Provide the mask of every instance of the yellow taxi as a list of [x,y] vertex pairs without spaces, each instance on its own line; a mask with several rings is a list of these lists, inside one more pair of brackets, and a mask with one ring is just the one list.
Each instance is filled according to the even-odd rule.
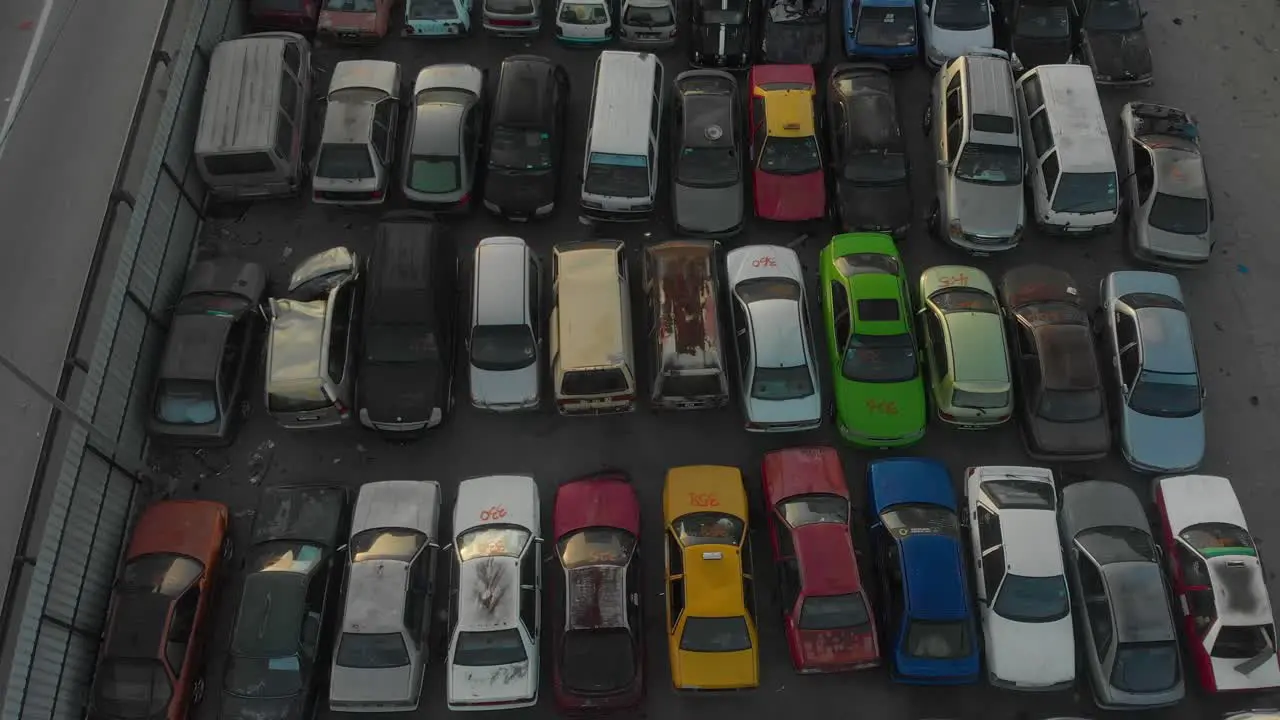
[[666,557],[666,584],[668,645],[673,684],[677,690],[731,690],[755,688],[759,682],[758,646],[750,548],[748,537],[748,501],[741,472],[735,467],[703,465],[671,468],[667,473],[663,498]]

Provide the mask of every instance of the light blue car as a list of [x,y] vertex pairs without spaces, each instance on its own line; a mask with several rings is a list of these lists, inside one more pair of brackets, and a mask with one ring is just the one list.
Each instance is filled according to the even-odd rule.
[[1102,334],[1103,346],[1112,358],[1110,373],[1115,387],[1120,444],[1125,459],[1135,471],[1156,474],[1187,473],[1201,466],[1205,449],[1203,402],[1205,398],[1191,328],[1178,279],[1170,274],[1142,271],[1111,272],[1100,284],[1101,316],[1096,326]]
[[452,37],[469,34],[471,30],[473,0],[406,0],[404,35],[408,37],[430,38],[435,37]]

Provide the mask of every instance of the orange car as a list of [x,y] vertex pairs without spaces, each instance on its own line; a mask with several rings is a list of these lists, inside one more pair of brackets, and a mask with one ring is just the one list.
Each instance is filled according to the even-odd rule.
[[322,0],[318,19],[317,32],[318,36],[330,41],[344,43],[377,43],[386,36],[395,0]]
[[202,672],[203,644],[213,617],[210,610],[217,581],[224,562],[233,554],[227,531],[228,511],[223,504],[207,501],[162,501],[147,508],[138,520],[124,558],[123,568],[113,590],[104,639],[91,696],[88,720],[124,718],[162,718],[180,720],[202,699],[206,688]]

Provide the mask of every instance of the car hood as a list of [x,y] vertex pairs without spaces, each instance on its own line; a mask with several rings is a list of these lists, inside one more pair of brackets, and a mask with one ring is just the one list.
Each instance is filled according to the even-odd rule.
[[1070,38],[1055,39],[1045,38],[1015,37],[1012,41],[1012,50],[1024,70],[1029,70],[1040,65],[1057,64],[1065,64],[1072,55],[1072,44]]
[[1137,80],[1149,77],[1152,72],[1152,58],[1145,33],[1140,29],[1135,31],[1119,32],[1107,32],[1088,30],[1083,31],[1083,42],[1087,50],[1088,57],[1097,76],[1114,80]]
[[695,50],[705,56],[733,57],[743,55],[748,52],[746,27],[742,25],[706,24],[697,27],[693,40]]
[[673,188],[673,211],[676,224],[680,229],[696,232],[712,233],[731,230],[743,222],[743,207],[742,188],[740,182],[726,188],[697,188],[674,183]]
[[785,401],[764,400],[748,397],[746,403],[746,413],[749,421],[760,423],[798,423],[820,421],[822,417],[822,402],[820,393],[815,393],[806,397]]
[[783,64],[820,64],[826,61],[828,28],[827,23],[785,22],[780,23],[769,20],[765,24],[762,50],[768,63]]
[[1085,455],[1104,454],[1110,449],[1111,439],[1108,418],[1104,415],[1095,419],[1082,422],[1057,422],[1034,416],[1029,417],[1026,426],[1034,441],[1034,445],[1040,452],[1050,455]]
[[823,630],[796,630],[802,665],[808,667],[845,666],[863,663],[878,662],[879,656],[874,634],[869,630],[844,629]]
[[415,666],[411,664],[394,668],[354,668],[335,665],[332,668],[329,696],[331,702],[342,703],[356,703],[374,705],[388,703],[409,703],[418,701],[418,694],[415,685]]
[[552,172],[523,172],[489,168],[485,179],[484,198],[507,212],[532,214],[536,209],[554,202],[556,187],[556,178]]
[[933,56],[942,55],[948,58],[953,58],[964,54],[972,49],[981,48],[991,48],[994,44],[993,28],[989,24],[983,28],[972,30],[950,30],[930,25],[927,34],[927,41]]
[[241,697],[224,693],[221,697],[221,705],[219,715],[220,720],[294,720],[301,717],[301,709],[298,696],[283,698],[259,699]]
[[329,30],[362,31],[372,32],[377,29],[377,12],[349,12],[330,10],[322,10],[319,16],[319,28]]
[[[899,383],[857,383],[843,379],[842,374],[837,381],[835,393],[837,412],[841,422],[848,428],[862,434],[873,434],[879,439],[895,439],[917,434],[925,427],[927,419],[924,383],[919,375],[910,381]],[[890,402],[896,412],[890,413],[885,410]]]
[[504,371],[492,371],[470,366],[470,391],[473,403],[482,407],[525,404],[537,401],[539,394],[539,363],[535,362],[523,369]]
[[756,170],[753,179],[753,191],[757,215],[764,219],[779,221],[802,221],[822,218],[826,213],[825,198],[826,191],[822,171],[801,175],[778,175]]
[[359,380],[359,408],[367,410],[371,422],[402,423],[426,421],[437,404],[438,389],[441,368],[433,363],[418,363],[372,364],[366,363],[361,369]]
[[1024,195],[1021,183],[1007,186],[995,185],[983,185],[953,178],[949,183],[951,196],[951,217],[960,220],[964,233],[996,237],[1010,237],[1024,221]]
[[843,230],[848,232],[871,231],[881,231],[888,232],[909,225],[911,221],[912,201],[909,187],[906,183],[891,185],[858,185],[841,180],[837,185],[837,198]]
[[1070,615],[1057,621],[1044,623],[1027,623],[1011,621],[988,609],[985,638],[987,669],[1000,680],[1031,685],[1049,686],[1071,682],[1075,678],[1076,664],[1074,631]]
[[507,665],[480,667],[450,665],[448,680],[448,700],[454,703],[499,702],[514,702],[535,697],[538,680],[533,672],[529,660]]
[[1160,472],[1182,472],[1197,468],[1202,462],[1205,450],[1205,429],[1202,414],[1184,418],[1163,418],[1146,415],[1125,407],[1122,420],[1125,455],[1134,462],[1152,470]]
[[1212,245],[1208,234],[1192,235],[1173,233],[1155,228],[1149,225],[1143,225],[1139,241],[1144,248],[1153,253],[1173,261],[1192,262],[1204,261],[1210,256]]

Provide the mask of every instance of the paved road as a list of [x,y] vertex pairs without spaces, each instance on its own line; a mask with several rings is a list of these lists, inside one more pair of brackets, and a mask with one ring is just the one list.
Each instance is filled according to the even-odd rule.
[[[1204,470],[1232,476],[1265,548],[1280,500],[1270,467],[1280,395],[1280,342],[1271,297],[1278,260],[1272,224],[1277,155],[1273,120],[1280,109],[1274,47],[1277,5],[1256,3],[1197,10],[1192,0],[1169,0],[1147,8],[1158,78],[1155,88],[1131,93],[1108,93],[1104,100],[1112,114],[1129,98],[1141,97],[1180,105],[1200,115],[1218,198],[1216,231],[1220,253],[1211,267],[1185,276],[1208,392],[1211,449]],[[329,481],[356,487],[370,479],[429,478],[445,484],[447,505],[459,478],[512,470],[533,472],[543,486],[546,508],[556,481],[603,465],[621,466],[633,474],[648,521],[643,543],[657,559],[660,487],[665,469],[680,464],[721,463],[742,466],[758,504],[760,456],[769,449],[805,443],[836,443],[831,428],[792,437],[758,437],[742,432],[737,412],[660,415],[644,410],[625,417],[569,420],[546,414],[500,418],[460,406],[456,418],[431,438],[409,446],[389,445],[355,428],[307,434],[281,431],[262,413],[259,384],[241,440],[228,452],[161,457],[158,467],[172,473],[175,494],[222,499],[232,505],[238,537],[245,537],[259,489],[247,481],[249,459],[255,452],[269,461],[266,484]],[[691,701],[671,694],[662,628],[659,564],[653,564],[647,577],[650,694],[643,714],[675,720],[705,718],[710,713],[754,719],[793,716],[847,717],[851,711],[885,719],[1116,717],[1093,709],[1083,682],[1077,692],[1047,695],[1004,693],[984,686],[944,689],[895,687],[878,671],[841,677],[799,677],[790,672],[773,601],[762,597],[762,688],[754,694]],[[256,206],[241,218],[207,226],[205,248],[268,263],[277,288],[300,258],[338,243],[367,250],[375,214],[327,209],[297,201]],[[532,44],[477,37],[458,44],[419,45],[395,40],[365,54],[404,62],[408,77],[429,58],[496,67],[503,55],[533,51],[559,59],[570,68],[574,91],[571,137],[583,138],[593,56],[557,49],[546,35]],[[977,261],[994,276],[1018,262],[1045,261],[1073,272],[1084,288],[1094,288],[1105,272],[1126,267],[1117,236],[1070,244],[1032,234],[1012,257]],[[1012,428],[970,436],[935,427],[913,453],[941,458],[957,474],[970,464],[1028,463]],[[563,181],[562,209],[549,224],[515,228],[479,215],[456,225],[454,238],[466,250],[485,235],[519,233],[543,254],[555,243],[584,237],[572,208],[573,169]],[[900,78],[899,96],[915,169],[932,167],[918,129],[929,77],[919,68]],[[1164,720],[1220,717],[1226,709],[1276,705],[1276,697],[1204,698],[1194,691],[1182,706],[1150,716]],[[919,222],[903,251],[913,271],[963,258],[927,239]],[[1088,476],[1123,480],[1145,495],[1150,484],[1113,459],[1073,470],[1064,480]],[[216,679],[239,585],[231,579],[207,675]],[[412,718],[435,717],[443,708],[443,672],[430,668],[422,707]],[[752,222],[741,242],[787,242],[798,229]],[[629,242],[631,249],[668,233],[658,224],[607,231]],[[867,453],[842,451],[854,496],[861,496]],[[926,207],[932,181],[924,171],[913,179],[919,204]],[[549,696],[518,718],[553,718]],[[800,249],[812,269],[821,240],[813,238]],[[219,703],[213,691],[198,717],[214,718]],[[662,56],[671,75],[684,66],[677,53]],[[575,146],[567,167],[581,163],[581,146]],[[1280,599],[1280,585],[1271,577],[1272,591]],[[335,53],[322,52],[321,65]]]

